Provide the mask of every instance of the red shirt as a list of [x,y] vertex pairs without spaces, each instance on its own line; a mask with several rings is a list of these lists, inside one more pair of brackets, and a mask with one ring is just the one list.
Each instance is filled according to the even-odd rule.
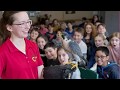
[[40,33],[43,35],[47,34],[45,33],[48,32],[48,29],[46,28],[42,28],[41,30],[40,28]]
[[26,39],[24,39],[26,44],[26,54],[23,53],[16,48],[10,40],[11,39],[7,39],[7,41],[3,44],[2,45],[0,48],[0,78],[5,79],[38,79],[38,71],[37,67],[44,64],[43,63],[43,62],[40,56],[39,50],[36,44]]

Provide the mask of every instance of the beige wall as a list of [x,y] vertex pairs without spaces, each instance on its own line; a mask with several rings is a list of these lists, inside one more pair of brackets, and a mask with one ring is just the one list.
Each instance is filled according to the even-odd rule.
[[[41,16],[43,16],[45,14],[52,15],[51,20],[55,19],[55,18],[59,20],[81,20],[82,17],[91,18],[92,18],[92,17],[94,13],[94,11],[75,11],[75,14],[66,14],[65,11],[42,11],[38,14]],[[35,21],[36,21],[36,18],[35,17],[31,17],[32,20]]]
[[77,19],[75,20],[80,19],[83,17],[90,18],[93,16],[93,11],[76,11],[75,14],[66,14],[64,11],[64,20],[67,20],[74,19],[72,20]]
[[[93,16],[94,12],[95,11],[76,11],[75,14],[66,14],[65,11],[42,11],[38,14],[40,15],[49,14],[47,15],[52,15],[51,20],[54,20],[52,19],[57,18],[59,20],[78,20],[82,18],[82,17],[91,18]],[[34,21],[32,22],[36,22],[37,18],[36,20],[36,17],[29,17]],[[0,19],[2,15],[2,11],[0,11]]]

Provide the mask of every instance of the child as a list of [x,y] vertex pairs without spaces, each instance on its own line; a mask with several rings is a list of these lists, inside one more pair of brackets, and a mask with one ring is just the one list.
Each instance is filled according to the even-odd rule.
[[108,45],[109,38],[108,33],[106,29],[106,28],[105,24],[102,23],[98,25],[97,28],[97,34],[102,34],[106,40],[105,41],[105,45]]
[[55,38],[56,33],[54,32],[52,24],[50,23],[48,26],[48,33],[47,31],[45,35],[47,36],[49,42],[53,41],[51,40]]
[[99,76],[99,78],[104,79],[120,79],[120,68],[118,64],[113,62],[109,62],[109,52],[108,48],[104,46],[101,46],[97,48],[96,51],[95,55],[95,59],[97,63],[97,72]]
[[108,48],[110,52],[110,56],[109,60],[111,60],[115,62],[120,65],[120,32],[117,32],[113,33],[110,37],[110,46],[109,44]]
[[[61,64],[61,65],[65,65],[70,63],[70,59],[67,51],[65,51],[65,49],[61,47],[60,48],[59,47],[57,52],[58,56],[58,59]],[[73,73],[71,79],[81,79],[80,74],[80,72],[77,66],[76,69]],[[73,62],[72,60],[72,63],[76,63],[78,62]]]
[[47,44],[48,40],[46,36],[40,35],[39,35],[36,40],[36,41],[38,45],[41,57],[44,63],[44,67],[48,66],[47,65],[47,59],[45,55],[44,46]]
[[93,48],[95,47],[94,40],[95,35],[96,37],[96,30],[93,24],[92,23],[88,23],[86,24],[85,24],[84,28],[85,30],[83,40],[86,44],[87,46],[87,60],[89,61],[90,60],[90,56],[91,56],[93,52]]
[[44,47],[45,53],[45,54],[47,58],[47,67],[51,66],[58,65],[60,64],[57,58],[57,49],[56,45],[52,42],[47,43]]
[[68,54],[68,50],[67,52],[64,48],[60,47],[59,47],[57,52],[58,56],[58,59],[60,63],[60,65],[56,65],[51,67],[46,67],[45,66],[43,75],[44,79],[81,79],[81,74],[78,67],[77,62],[70,61],[70,58]]
[[62,45],[63,36],[62,38],[63,35],[61,30],[58,30],[56,34],[56,39],[53,39],[52,41],[57,47],[61,47]]
[[31,32],[30,33],[30,40],[36,43],[36,38],[39,36],[40,32],[39,34],[39,29],[37,28],[32,28]]
[[[91,52],[94,52],[92,53],[91,54],[90,58],[88,62],[87,68],[90,68],[92,71],[95,67],[96,69],[95,56],[95,52],[97,48],[101,46],[105,46],[105,40],[104,42],[105,39],[103,35],[102,34],[98,34],[97,37],[96,35],[94,39],[95,43],[95,48],[94,46]],[[93,65],[94,65],[94,66],[93,67]]]
[[52,23],[53,29],[54,33],[55,32],[60,29],[60,24],[58,20],[59,19],[53,19]]
[[74,31],[73,26],[71,22],[68,22],[67,26],[69,27],[64,31],[67,32],[70,37],[72,37],[74,33]]
[[84,57],[85,58],[87,58],[87,45],[83,42],[82,38],[83,40],[83,29],[76,29],[74,32],[73,37],[73,41],[74,39],[75,43],[76,41],[79,46]]
[[40,29],[39,30],[40,34],[44,35],[47,34],[45,33],[49,31],[48,30],[45,26],[45,23],[40,23]]

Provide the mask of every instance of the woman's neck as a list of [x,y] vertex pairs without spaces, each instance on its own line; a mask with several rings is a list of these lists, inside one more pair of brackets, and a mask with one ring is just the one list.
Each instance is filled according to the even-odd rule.
[[20,44],[20,46],[23,42],[24,44],[24,38],[19,38],[15,37],[15,38],[11,36],[10,39],[11,42],[18,45]]
[[26,54],[26,47],[24,38],[12,38],[11,36],[10,40],[18,50],[19,50],[23,53]]

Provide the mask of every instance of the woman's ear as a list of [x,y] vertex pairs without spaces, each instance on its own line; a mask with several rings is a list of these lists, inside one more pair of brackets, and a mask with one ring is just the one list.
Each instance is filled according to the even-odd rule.
[[7,24],[6,26],[7,30],[11,32],[12,30],[13,32],[12,27],[12,26]]

